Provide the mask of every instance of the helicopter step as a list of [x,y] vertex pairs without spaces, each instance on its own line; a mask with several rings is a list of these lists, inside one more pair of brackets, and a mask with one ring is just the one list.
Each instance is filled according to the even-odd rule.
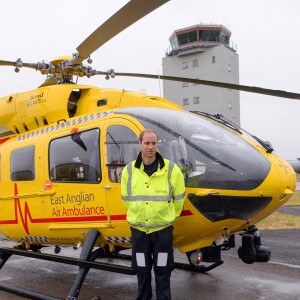
[[[99,249],[93,251],[93,248],[99,235],[100,235],[99,231],[93,229],[88,232],[85,239],[79,259],[48,254],[43,254],[36,251],[26,251],[18,249],[6,248],[0,248],[0,270],[12,255],[17,255],[66,264],[79,266],[79,271],[74,283],[68,294],[67,300],[76,300],[80,292],[81,287],[88,272],[92,268],[112,272],[130,275],[135,275],[136,273],[129,267],[125,266],[121,266],[105,263],[97,262],[93,261],[99,256]],[[16,294],[30,299],[45,300],[57,300],[62,298],[57,298],[47,295],[39,293],[7,284],[0,283],[0,290]],[[96,296],[92,300],[100,300],[100,296]]]

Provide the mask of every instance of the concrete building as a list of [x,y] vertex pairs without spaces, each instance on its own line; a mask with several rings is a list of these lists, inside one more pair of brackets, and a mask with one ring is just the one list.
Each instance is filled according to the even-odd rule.
[[[201,24],[177,30],[170,36],[170,48],[166,51],[166,55],[163,59],[163,75],[171,75],[181,77],[195,78],[207,80],[239,84],[239,59],[236,45],[230,41],[231,32],[222,25],[205,25]],[[185,109],[191,111],[200,111],[215,114],[219,113],[236,124],[240,125],[240,105],[239,92],[230,89],[218,88],[201,85],[197,85],[185,82],[180,82],[164,81],[163,86],[163,90],[164,98],[168,99],[180,105]]]

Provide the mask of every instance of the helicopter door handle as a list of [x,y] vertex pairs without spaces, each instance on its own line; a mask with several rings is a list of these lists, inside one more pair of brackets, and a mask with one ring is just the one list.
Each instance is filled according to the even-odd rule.
[[106,189],[111,189],[111,186],[107,185],[104,185],[103,188]]

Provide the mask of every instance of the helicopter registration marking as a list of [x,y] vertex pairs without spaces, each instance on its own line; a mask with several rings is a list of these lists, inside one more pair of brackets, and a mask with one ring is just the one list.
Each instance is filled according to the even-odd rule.
[[45,103],[47,100],[48,99],[44,98],[44,93],[37,95],[33,95],[29,98],[31,99],[27,101],[26,106],[29,107],[30,107],[37,104]]

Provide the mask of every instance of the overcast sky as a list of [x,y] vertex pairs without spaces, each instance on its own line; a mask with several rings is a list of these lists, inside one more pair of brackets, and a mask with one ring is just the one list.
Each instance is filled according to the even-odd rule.
[[[300,12],[300,0],[254,0],[250,1],[230,0],[212,0],[208,1],[196,0],[172,0],[127,29],[92,54],[93,66],[99,70],[113,69],[117,72],[157,73],[162,71],[161,64],[166,50],[169,46],[169,37],[177,29],[201,23],[210,24],[224,24],[232,33],[231,40],[236,43],[240,66],[240,84],[283,90],[300,93],[300,28],[299,24]],[[0,59],[14,61],[20,57],[25,62],[35,63],[42,60],[50,61],[54,58],[63,55],[72,55],[79,44],[101,24],[129,1],[119,0],[71,0],[55,0],[49,1],[31,0],[21,1],[1,1],[0,36]],[[300,156],[300,138],[299,131],[300,101],[279,98],[241,92],[241,125],[248,131],[264,140],[270,141],[278,154],[287,159],[293,159]],[[0,67],[0,97],[15,92],[19,92],[34,89],[44,81],[44,77],[34,70],[22,69],[19,74],[14,73],[13,67]],[[158,81],[147,79],[118,78],[107,81],[102,77],[95,77],[91,79],[81,79],[80,83],[92,84],[102,87],[114,87],[128,90],[145,91],[149,94],[160,95],[160,86]]]

